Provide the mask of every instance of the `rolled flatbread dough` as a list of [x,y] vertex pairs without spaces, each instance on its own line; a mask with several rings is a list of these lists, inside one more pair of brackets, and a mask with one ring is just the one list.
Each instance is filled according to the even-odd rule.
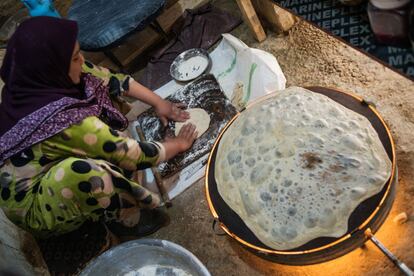
[[339,237],[347,233],[349,216],[361,202],[381,191],[391,174],[392,164],[375,130],[366,118],[323,95],[298,87],[293,87],[282,91],[242,112],[223,135],[219,145],[215,167],[215,174],[218,190],[225,202],[231,207],[262,242],[272,248],[279,250],[286,250],[296,248],[319,236]]
[[190,115],[190,119],[184,122],[177,122],[175,125],[175,135],[177,136],[179,132],[184,125],[188,123],[192,123],[196,126],[196,130],[198,133],[197,138],[198,138],[208,130],[210,122],[210,117],[207,112],[203,109],[199,108],[194,108],[192,109],[187,109],[187,111]]

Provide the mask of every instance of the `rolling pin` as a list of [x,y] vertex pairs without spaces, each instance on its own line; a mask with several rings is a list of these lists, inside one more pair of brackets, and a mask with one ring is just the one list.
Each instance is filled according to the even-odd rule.
[[[151,170],[154,176],[157,187],[160,193],[162,199],[166,207],[168,208],[172,207],[172,203],[170,200],[168,193],[165,188],[164,183],[161,176],[158,171],[157,168],[153,167],[151,167]],[[136,126],[136,130],[139,138],[142,142],[145,142],[146,140],[143,132],[139,126]]]

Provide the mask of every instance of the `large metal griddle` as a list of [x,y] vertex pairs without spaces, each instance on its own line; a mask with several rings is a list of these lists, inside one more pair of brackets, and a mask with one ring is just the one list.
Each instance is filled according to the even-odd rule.
[[[275,250],[262,243],[246,225],[240,217],[230,208],[219,194],[215,177],[215,161],[221,137],[232,123],[240,114],[233,117],[220,134],[210,154],[206,172],[206,194],[209,207],[215,219],[226,233],[242,244],[249,250],[261,257],[277,262],[294,265],[300,265],[318,263],[339,257],[364,244],[370,237],[364,232],[368,229],[374,234],[388,215],[394,199],[397,180],[396,160],[394,144],[391,134],[387,126],[373,105],[354,95],[333,89],[318,87],[307,87],[312,91],[326,96],[348,108],[364,116],[369,120],[376,131],[392,163],[392,172],[390,178],[379,193],[367,199],[358,205],[351,215],[348,221],[348,232],[340,238],[326,237],[316,238],[301,246],[290,250]],[[271,95],[259,99],[247,107],[254,105],[271,96]]]

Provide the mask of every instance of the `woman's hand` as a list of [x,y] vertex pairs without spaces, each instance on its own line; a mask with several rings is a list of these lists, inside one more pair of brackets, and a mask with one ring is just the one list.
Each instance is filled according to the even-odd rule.
[[166,126],[168,123],[168,119],[179,122],[183,122],[190,118],[190,117],[189,113],[184,110],[185,106],[184,104],[178,103],[173,103],[169,101],[165,100],[161,100],[154,106],[155,110],[163,125]]
[[162,98],[158,95],[149,89],[134,80],[132,80],[129,85],[129,90],[125,91],[125,95],[139,100],[147,104],[152,106],[155,110],[163,125],[166,126],[169,119],[174,121],[183,122],[187,120],[190,116],[188,112],[184,111],[185,105],[181,104],[173,103]]
[[198,133],[194,130],[196,129],[195,125],[188,123],[183,126],[177,136],[173,138],[166,139],[166,140],[163,144],[165,148],[166,152],[166,160],[167,160],[173,157],[179,153],[183,152],[187,150],[191,147],[194,142],[196,138]]
[[190,123],[188,123],[183,126],[176,137],[174,138],[178,148],[181,152],[185,151],[191,147],[197,137],[198,132],[196,130],[196,126]]

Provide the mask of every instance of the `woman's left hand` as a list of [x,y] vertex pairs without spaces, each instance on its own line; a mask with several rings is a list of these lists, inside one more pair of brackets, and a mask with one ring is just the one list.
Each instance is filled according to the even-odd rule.
[[190,116],[188,112],[182,109],[186,107],[184,104],[180,103],[173,103],[169,101],[166,100],[162,100],[154,107],[156,112],[162,123],[165,127],[168,123],[168,119],[179,122],[183,122],[190,118]]

